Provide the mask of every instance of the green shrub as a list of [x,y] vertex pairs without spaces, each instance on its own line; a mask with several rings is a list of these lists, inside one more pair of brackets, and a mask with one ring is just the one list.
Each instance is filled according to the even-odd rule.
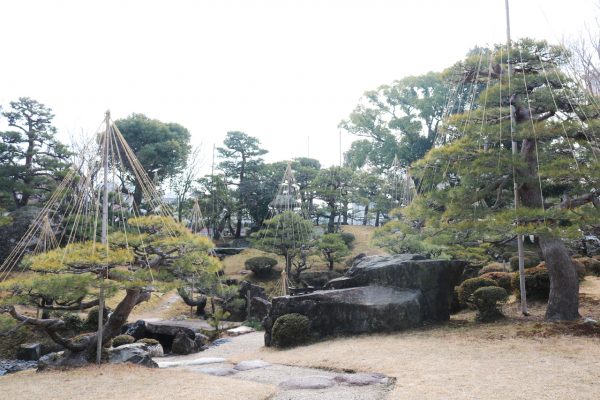
[[355,235],[349,232],[340,232],[341,237],[345,244],[350,248],[355,240]]
[[63,315],[62,314],[61,318],[65,323],[65,329],[77,332],[81,332],[86,327],[86,323],[76,314],[72,313],[67,313]]
[[144,338],[137,340],[136,343],[142,343],[147,345],[152,346],[160,344],[161,343],[157,340],[152,338]]
[[[548,272],[545,266],[539,266],[525,270],[525,284],[527,299],[536,300],[547,300],[549,296],[550,282]],[[520,298],[520,274],[516,273],[512,279],[512,286],[517,298]]]
[[229,313],[229,320],[234,321],[243,321],[245,317],[246,311],[246,300],[242,298],[233,298],[226,303],[222,305],[222,308]]
[[482,287],[476,290],[471,297],[470,300],[475,306],[477,310],[477,319],[482,322],[489,322],[503,317],[502,311],[498,308],[499,304],[505,302],[508,297],[508,293],[504,288],[498,287]]
[[[532,268],[538,266],[542,260],[537,255],[530,253],[524,255],[524,268]],[[514,256],[510,258],[510,266],[512,271],[519,271],[519,256]]]
[[478,289],[482,287],[493,286],[498,286],[494,280],[489,279],[480,277],[472,278],[463,281],[457,290],[459,302],[463,305],[467,305],[472,294]]
[[512,278],[513,274],[508,272],[489,272],[480,276],[481,278],[493,280],[497,285],[505,290],[510,293],[512,290]]
[[[97,329],[98,325],[98,312],[99,308],[98,306],[94,306],[88,310],[87,316],[85,320],[85,328],[88,329],[93,330]],[[103,315],[103,320],[105,324],[108,318],[108,311],[109,310],[105,309]]]
[[275,322],[272,328],[272,344],[277,347],[287,347],[296,346],[307,342],[309,338],[309,327],[310,323],[307,317],[303,315],[295,313],[281,315]]
[[488,273],[493,272],[507,272],[506,268],[505,267],[502,263],[495,262],[489,264],[485,266],[480,269],[479,274],[481,276]]
[[253,272],[255,276],[260,277],[266,277],[270,275],[274,266],[277,265],[277,260],[270,257],[261,256],[249,258],[245,262],[245,269]]
[[118,347],[123,345],[130,344],[135,342],[135,338],[133,336],[124,334],[123,335],[119,335],[114,338],[113,337],[112,343],[113,347]]

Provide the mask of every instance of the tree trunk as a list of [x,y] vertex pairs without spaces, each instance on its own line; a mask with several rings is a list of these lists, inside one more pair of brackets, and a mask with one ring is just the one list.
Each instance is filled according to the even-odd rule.
[[[576,320],[580,317],[578,310],[579,283],[577,275],[565,245],[560,238],[550,234],[546,234],[539,237],[539,243],[546,265],[550,281],[550,293],[545,318],[552,321],[561,320]],[[526,162],[526,166],[516,170],[518,181],[522,182],[519,190],[520,198],[523,206],[533,208],[542,208],[542,194],[540,190],[537,173],[536,142],[530,139],[525,139],[522,144],[521,155]]]
[[136,180],[134,184],[133,206],[133,207],[139,214],[142,200],[142,190],[141,186],[137,180]]
[[375,227],[379,227],[380,225],[380,212],[378,211],[376,211],[376,214]]
[[344,201],[342,211],[342,225],[348,225],[348,201]]
[[335,231],[335,224],[336,208],[334,204],[333,207],[330,203],[329,208],[330,206],[330,214],[328,218],[327,233],[334,233]]
[[368,218],[369,208],[369,204],[368,202],[365,206],[364,211],[364,215],[362,225],[365,226],[368,224]]

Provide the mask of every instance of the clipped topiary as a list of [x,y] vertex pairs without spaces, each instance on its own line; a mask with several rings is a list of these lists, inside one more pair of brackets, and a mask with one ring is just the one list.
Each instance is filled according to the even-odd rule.
[[[526,269],[535,267],[539,265],[541,261],[540,257],[535,254],[531,253],[527,253],[524,257],[524,267]],[[512,271],[519,271],[519,256],[514,256],[510,258],[510,266]]]
[[478,289],[482,287],[493,286],[498,286],[494,280],[480,277],[472,278],[463,281],[457,290],[458,298],[459,302],[463,305],[468,305],[471,295]]
[[479,274],[481,276],[488,273],[493,272],[508,272],[503,264],[503,263],[494,262],[485,266],[480,269]]
[[507,300],[508,296],[508,292],[504,288],[488,286],[486,287],[482,287],[476,290],[472,295],[469,301],[476,306],[477,312],[476,319],[482,322],[488,322],[496,320],[504,316],[498,306]]
[[277,260],[270,257],[261,256],[249,258],[245,262],[245,269],[253,272],[255,276],[260,277],[266,277],[270,275],[274,266],[277,265]]
[[[99,308],[98,306],[94,306],[89,309],[85,320],[85,327],[86,329],[90,329],[92,330],[97,329],[98,325],[98,312]],[[108,311],[105,307],[103,314],[103,321],[105,324],[108,319]]]
[[513,273],[505,272],[489,272],[480,276],[481,278],[493,280],[499,287],[504,288],[509,294],[512,290],[512,281]]
[[295,313],[281,315],[275,322],[272,328],[272,345],[278,347],[290,347],[300,345],[309,341],[309,327],[310,323],[308,318],[303,315]]
[[135,342],[135,338],[133,336],[122,334],[124,335],[119,335],[114,338],[113,337],[112,343],[113,347],[118,347],[123,345],[130,344]]
[[152,346],[160,344],[161,343],[157,340],[152,338],[144,338],[137,340],[136,343],[142,343],[147,345]]
[[[550,287],[550,281],[547,269],[542,265],[525,270],[525,284],[527,299],[536,300],[548,300]],[[512,279],[512,286],[518,300],[520,297],[520,273],[515,273]]]
[[355,240],[355,235],[349,232],[340,232],[341,237],[345,244],[350,248]]

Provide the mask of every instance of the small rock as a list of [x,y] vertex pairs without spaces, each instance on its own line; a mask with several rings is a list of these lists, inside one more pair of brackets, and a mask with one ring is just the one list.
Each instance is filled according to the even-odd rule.
[[147,345],[147,349],[149,357],[164,357],[164,350],[161,344],[159,343],[160,344],[152,345]]
[[279,387],[286,390],[301,389],[323,389],[333,387],[336,383],[334,379],[330,377],[324,376],[303,376],[289,379],[280,383]]
[[256,330],[252,328],[247,326],[238,326],[240,327],[230,329],[226,331],[229,335],[236,336],[253,332]]
[[334,380],[339,383],[348,385],[353,386],[364,386],[385,383],[387,379],[384,375],[380,374],[345,374],[341,375],[334,376]]
[[47,354],[41,357],[38,361],[38,370],[51,369],[51,368],[60,366],[62,362],[66,356],[64,350],[59,352],[55,352]]
[[166,361],[158,363],[159,368],[164,368],[186,366],[190,366],[203,365],[217,363],[222,363],[226,361],[224,358],[217,358],[213,357],[213,358],[206,357],[204,358],[200,358],[192,360],[172,361]]
[[589,317],[585,317],[583,321],[584,324],[594,325],[598,324],[598,321]]
[[37,361],[41,356],[41,345],[38,343],[27,343],[20,345],[17,351],[17,357],[19,360],[32,361]]
[[230,342],[232,340],[225,338],[221,338],[216,340],[211,343],[211,346],[214,347]]
[[197,370],[199,372],[215,376],[228,376],[238,373],[236,372],[239,372],[234,369],[230,368],[206,368]]
[[183,332],[178,332],[173,341],[171,351],[175,354],[183,355],[187,355],[196,352],[198,348],[194,340],[190,338]]
[[270,366],[270,364],[261,360],[246,360],[248,361],[243,361],[237,364],[234,368],[235,370],[240,371],[244,371],[262,368],[269,366]]

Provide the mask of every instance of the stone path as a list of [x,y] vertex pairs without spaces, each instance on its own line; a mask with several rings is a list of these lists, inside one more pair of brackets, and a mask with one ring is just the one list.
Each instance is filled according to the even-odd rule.
[[331,400],[375,400],[384,399],[393,385],[392,379],[380,374],[364,374],[360,373],[352,374],[341,373],[319,369],[268,363],[262,360],[245,360],[236,364],[229,361],[230,357],[242,355],[247,352],[254,352],[262,345],[262,332],[257,332],[231,338],[220,345],[190,356],[155,358],[160,368],[175,368],[217,376],[226,376],[232,378],[269,384],[277,387],[277,393],[270,399],[277,400],[304,400],[308,399]]

